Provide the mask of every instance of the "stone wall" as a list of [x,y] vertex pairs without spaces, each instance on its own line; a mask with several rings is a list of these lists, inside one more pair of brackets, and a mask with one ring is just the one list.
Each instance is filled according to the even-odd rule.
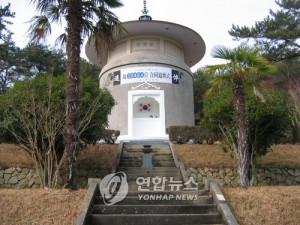
[[41,185],[41,181],[40,181],[38,173],[35,172],[35,170],[28,168],[12,167],[4,169],[0,169],[0,187],[13,188],[39,188]]
[[[292,169],[284,168],[280,169],[274,168],[258,168],[256,177],[253,180],[253,185],[261,186],[266,185],[300,185],[300,169]],[[193,177],[195,181],[199,183],[203,182],[207,179],[212,179],[217,180],[220,186],[229,187],[239,187],[239,178],[238,173],[236,168],[211,168],[205,167],[203,168],[187,168],[187,173],[188,177]]]
[[[41,181],[38,174],[34,169],[30,168],[10,167],[11,168],[1,169],[0,167],[0,187],[3,188],[41,188]],[[85,188],[88,183],[88,178],[102,178],[107,174],[111,173],[111,169],[88,169],[80,168],[74,175],[74,180],[73,180],[75,188]],[[62,180],[60,176],[58,179],[58,186],[62,185]]]
[[[34,169],[29,168],[11,167],[12,168],[0,169],[0,187],[5,188],[41,188],[41,182],[38,175]],[[193,177],[195,181],[199,183],[203,182],[207,179],[212,179],[217,180],[220,186],[229,187],[239,187],[239,177],[236,168],[210,168],[206,167],[202,168],[189,168],[186,169],[188,177]],[[273,168],[260,168],[257,170],[257,174],[252,184],[259,186],[266,185],[300,185],[300,169],[291,169],[285,168],[281,169]],[[88,169],[80,168],[74,176],[74,183],[76,188],[85,188],[88,183],[88,178],[102,178],[106,175],[111,173],[111,169]],[[59,179],[59,183],[61,183],[61,179]]]
[[111,169],[91,169],[80,168],[74,175],[74,180],[73,180],[75,188],[86,188],[88,183],[88,178],[102,178],[107,175],[111,173]]

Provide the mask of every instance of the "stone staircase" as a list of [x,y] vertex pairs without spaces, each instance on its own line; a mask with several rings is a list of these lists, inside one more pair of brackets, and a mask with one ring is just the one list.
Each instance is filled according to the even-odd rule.
[[[213,203],[213,198],[206,190],[193,187],[184,183],[181,174],[180,170],[175,164],[170,147],[168,142],[144,142],[124,143],[119,165],[118,170],[124,172],[127,176],[129,190],[127,196],[121,201],[113,205],[109,206],[105,204],[103,198],[98,191],[93,200],[91,210],[85,224],[94,225],[184,225],[191,224],[195,225],[204,224],[222,224],[222,215],[218,212],[217,205]],[[144,144],[151,144],[153,156],[152,163],[154,168],[143,168],[142,149]]]
[[143,153],[141,149],[143,148],[143,145],[151,145],[153,155],[153,165],[155,168],[158,167],[176,167],[175,163],[174,162],[171,150],[168,144],[167,143],[159,142],[150,143],[152,142],[146,142],[146,144],[144,144],[137,142],[132,143],[124,143],[122,154],[119,165],[119,170],[122,170],[125,166],[126,170],[128,167],[131,168],[142,167],[142,158],[141,156]]

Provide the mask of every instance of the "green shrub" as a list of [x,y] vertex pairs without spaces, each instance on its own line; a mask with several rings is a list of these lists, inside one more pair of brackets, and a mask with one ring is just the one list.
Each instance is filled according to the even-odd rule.
[[217,140],[217,136],[212,132],[206,129],[204,129],[198,126],[170,126],[168,130],[169,138],[170,141],[174,143],[180,144],[184,144],[191,140],[195,143],[202,144],[205,140],[207,144],[211,144],[213,143]]
[[119,130],[115,130],[108,129],[104,130],[103,138],[104,140],[107,144],[114,144],[120,134],[120,131]]
[[190,137],[189,138],[188,130],[189,126],[171,126],[168,128],[169,140],[174,143],[183,144],[189,141]]
[[[291,130],[291,105],[287,97],[283,91],[270,89],[263,92],[264,100],[262,100],[255,95],[254,94],[252,89],[248,89],[246,97],[246,107],[248,115],[249,131],[249,137],[248,141],[249,145],[250,161],[250,171],[252,171],[252,176],[254,175],[257,159],[262,156],[267,154],[272,144],[279,144],[281,140],[285,137],[286,133]],[[204,117],[201,125],[207,127],[212,130],[222,132],[224,138],[222,142],[222,149],[228,151],[233,150],[235,154],[237,154],[236,150],[237,142],[237,130],[235,124],[234,108],[229,88],[222,90],[214,95],[210,96],[205,99],[204,110]]]
[[194,131],[192,135],[193,138],[191,139],[195,142],[193,143],[201,144],[205,142],[208,144],[212,144],[216,141],[220,139],[217,134],[207,129],[202,128],[198,127],[197,126],[195,130],[194,128]]

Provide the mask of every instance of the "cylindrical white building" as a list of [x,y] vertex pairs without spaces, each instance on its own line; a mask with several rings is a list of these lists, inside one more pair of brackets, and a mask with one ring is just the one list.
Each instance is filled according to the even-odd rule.
[[123,25],[126,30],[116,42],[113,49],[103,49],[98,57],[95,48],[92,44],[86,44],[86,54],[90,61],[102,68],[100,75],[100,87],[110,90],[117,104],[113,109],[109,118],[109,128],[122,131],[120,139],[138,139],[161,138],[166,137],[166,128],[172,125],[194,125],[193,77],[190,68],[201,60],[205,53],[205,43],[199,34],[189,28],[176,24],[164,21],[144,20],[124,22]]

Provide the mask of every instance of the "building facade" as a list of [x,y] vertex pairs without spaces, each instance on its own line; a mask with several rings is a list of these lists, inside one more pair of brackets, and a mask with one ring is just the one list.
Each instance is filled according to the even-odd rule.
[[194,125],[193,77],[190,68],[201,60],[205,53],[205,43],[199,34],[189,28],[176,24],[164,21],[144,20],[124,22],[123,25],[126,30],[116,41],[114,48],[110,49],[103,49],[100,54],[96,54],[96,51],[92,41],[86,45],[86,54],[90,61],[102,68],[101,72],[99,76],[101,88],[105,88],[109,90],[117,103],[109,116],[109,128],[120,130],[121,134],[121,139],[130,139],[161,138],[166,137],[166,130],[169,126],[176,125]]

